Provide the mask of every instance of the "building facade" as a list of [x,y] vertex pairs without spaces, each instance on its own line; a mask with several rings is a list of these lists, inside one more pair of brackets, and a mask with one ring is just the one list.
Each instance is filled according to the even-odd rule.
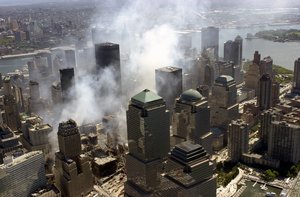
[[242,159],[243,152],[244,153],[248,153],[249,149],[249,130],[248,126],[245,122],[240,119],[236,119],[238,120],[234,120],[229,124],[228,129],[228,154],[232,162],[237,162]]

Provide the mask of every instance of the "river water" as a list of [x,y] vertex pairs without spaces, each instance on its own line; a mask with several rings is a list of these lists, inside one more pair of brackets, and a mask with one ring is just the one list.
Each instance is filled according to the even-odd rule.
[[[274,64],[280,65],[291,70],[293,70],[295,60],[300,57],[300,42],[287,42],[283,43],[279,42],[275,42],[262,39],[254,39],[250,40],[244,39],[243,42],[243,58],[252,60],[255,50],[259,50],[261,57],[272,56]],[[281,26],[272,26],[241,28],[227,28],[220,29],[219,38],[219,56],[223,58],[223,50],[224,42],[229,40],[233,40],[238,34],[243,38],[245,38],[248,32],[254,34],[259,31],[263,30],[274,29],[288,29],[292,28],[296,29],[300,29],[300,25],[285,25]],[[11,72],[22,67],[29,59],[18,59],[16,60],[0,60],[0,72],[4,73]],[[199,31],[192,33],[193,41],[193,47],[200,49],[201,45],[201,34]]]

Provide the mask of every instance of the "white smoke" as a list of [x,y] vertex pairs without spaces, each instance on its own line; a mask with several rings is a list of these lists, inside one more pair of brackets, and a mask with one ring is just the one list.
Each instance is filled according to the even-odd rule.
[[[158,0],[150,1],[143,0],[127,1],[122,8],[118,8],[118,13],[104,16],[100,14],[102,10],[99,8],[99,13],[96,13],[97,19],[91,27],[97,26],[103,28],[103,34],[99,33],[98,36],[102,42],[114,42],[120,44],[121,57],[127,57],[121,63],[122,83],[123,95],[115,95],[116,83],[113,78],[113,71],[109,68],[104,69],[97,79],[95,77],[84,72],[86,65],[78,65],[75,83],[75,92],[71,93],[73,100],[66,104],[56,106],[53,120],[54,130],[51,134],[50,139],[56,139],[58,123],[72,118],[80,125],[91,122],[99,121],[112,106],[120,106],[120,110],[115,114],[119,121],[120,136],[126,140],[126,110],[130,97],[147,88],[155,91],[155,69],[167,66],[183,66],[175,64],[184,56],[178,48],[178,35],[176,31],[186,28],[189,24],[200,22],[196,26],[201,26],[200,18],[194,12],[203,12],[209,8],[209,1],[177,0],[173,1],[169,0],[165,1]],[[113,1],[108,9],[113,13],[116,2]],[[109,91],[105,91],[105,96],[97,91],[103,87]],[[77,62],[89,62],[92,60],[86,59]],[[109,4],[109,1],[105,3]]]

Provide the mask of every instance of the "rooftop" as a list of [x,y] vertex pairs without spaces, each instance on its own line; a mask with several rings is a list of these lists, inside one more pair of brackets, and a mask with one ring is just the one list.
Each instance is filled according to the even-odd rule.
[[131,101],[136,103],[139,104],[145,105],[145,104],[161,100],[163,100],[162,97],[159,96],[153,92],[147,89],[146,89],[141,92],[137,94],[131,98]]
[[156,69],[157,70],[165,72],[173,72],[183,70],[181,68],[168,66],[166,67],[164,67]]
[[218,77],[215,81],[215,83],[221,84],[224,85],[228,85],[226,84],[230,83],[234,82],[234,80],[231,76],[227,75],[222,75]]
[[65,137],[68,136],[78,134],[79,132],[76,122],[73,120],[71,119],[65,122],[59,123],[59,126],[57,134]]
[[188,89],[190,90],[187,90],[181,94],[180,99],[182,101],[190,102],[194,102],[202,99],[203,97],[198,91],[193,89]]

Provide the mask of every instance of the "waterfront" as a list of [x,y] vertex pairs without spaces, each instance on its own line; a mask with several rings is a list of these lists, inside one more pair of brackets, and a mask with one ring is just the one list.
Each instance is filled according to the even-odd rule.
[[[280,65],[288,69],[293,70],[294,65],[294,61],[300,57],[300,42],[275,42],[267,40],[261,39],[255,39],[249,40],[245,39],[247,33],[255,34],[257,32],[262,30],[277,29],[289,29],[293,28],[296,29],[300,29],[300,25],[283,25],[279,26],[267,26],[240,28],[236,28],[220,29],[219,38],[219,56],[223,57],[224,50],[223,45],[225,41],[232,40],[239,34],[243,39],[243,58],[251,60],[253,59],[253,55],[256,50],[260,51],[261,57],[271,56],[273,60],[274,64]],[[21,58],[14,60],[0,60],[0,70],[3,74],[22,68],[24,64],[28,61],[28,58]],[[188,31],[192,33],[192,47],[196,48],[200,51],[201,43],[201,31]]]
[[[274,192],[279,196],[281,189],[267,185],[266,184],[267,190],[262,190],[261,187],[262,184],[260,183],[256,183],[253,181],[245,181],[246,188],[240,196],[241,197],[250,197],[248,196],[255,197],[264,197],[266,196],[266,192]],[[255,185],[253,188],[254,183]]]

